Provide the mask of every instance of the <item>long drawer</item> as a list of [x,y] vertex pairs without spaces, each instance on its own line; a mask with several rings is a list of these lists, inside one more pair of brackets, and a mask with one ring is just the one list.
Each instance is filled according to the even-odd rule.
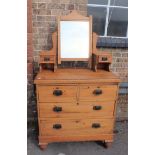
[[91,101],[103,101],[114,100],[116,99],[117,91],[117,86],[115,85],[99,85],[97,86],[81,86],[80,89],[79,100],[82,101],[88,100]]
[[38,89],[38,94],[39,102],[56,102],[75,101],[77,100],[77,86],[39,86]]
[[85,116],[89,117],[98,116],[102,116],[111,117],[113,116],[114,108],[114,101],[104,101],[102,102],[79,102],[79,104],[77,105],[74,103],[40,103],[39,106],[39,116],[42,117],[62,117],[60,118],[66,117],[70,117],[70,118],[74,117],[78,117],[82,115]]
[[113,119],[62,119],[54,118],[56,119],[52,119],[40,120],[40,132],[41,136],[55,136],[68,134],[69,135],[88,135],[105,134],[109,134],[113,133]]

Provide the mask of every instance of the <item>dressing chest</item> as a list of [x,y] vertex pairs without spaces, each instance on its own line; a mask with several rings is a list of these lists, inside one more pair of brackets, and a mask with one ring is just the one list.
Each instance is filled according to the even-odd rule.
[[[117,96],[120,82],[119,78],[109,71],[109,66],[112,60],[111,54],[105,53],[97,52],[96,45],[97,35],[92,33],[92,17],[84,17],[80,15],[74,10],[72,13],[66,16],[59,17],[58,22],[58,32],[52,33],[53,47],[50,51],[44,51],[40,52],[40,71],[35,78],[37,101],[38,116],[39,128],[39,144],[41,149],[45,149],[49,143],[54,142],[85,141],[104,141],[107,145],[113,141],[113,134],[115,118]],[[75,57],[73,52],[73,57],[70,55],[68,59],[65,56],[65,49],[69,48],[62,45],[63,38],[66,45],[67,43],[67,38],[64,39],[65,34],[66,33],[61,34],[62,28],[65,29],[65,25],[62,25],[61,21],[72,21],[77,22],[72,25],[79,24],[78,22],[83,22],[88,21],[89,34],[88,39],[89,40],[88,45],[88,56],[84,57],[78,55]],[[69,68],[61,67],[61,61],[84,61],[88,62],[88,68]],[[79,50],[83,50],[82,42]],[[46,65],[50,65],[50,69],[46,69]],[[87,52],[87,47],[83,49]],[[69,43],[67,46],[71,46]],[[58,64],[60,64],[58,68]],[[75,46],[76,45],[72,43]]]

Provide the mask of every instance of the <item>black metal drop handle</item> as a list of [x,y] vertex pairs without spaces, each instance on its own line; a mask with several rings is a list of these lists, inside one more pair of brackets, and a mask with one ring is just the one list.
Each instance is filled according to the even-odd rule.
[[102,57],[102,61],[107,61],[109,59],[106,57]]
[[102,108],[102,106],[93,106],[93,110],[101,110]]
[[54,124],[53,127],[55,129],[61,129],[62,128],[61,124]]
[[93,91],[93,94],[98,95],[102,94],[102,90],[101,89],[97,89]]
[[98,123],[93,123],[92,126],[92,128],[100,128],[102,126]]
[[57,96],[61,96],[63,94],[62,90],[54,90],[53,93],[53,95]]
[[53,111],[56,112],[61,112],[62,111],[62,107],[59,107],[57,106],[53,108]]

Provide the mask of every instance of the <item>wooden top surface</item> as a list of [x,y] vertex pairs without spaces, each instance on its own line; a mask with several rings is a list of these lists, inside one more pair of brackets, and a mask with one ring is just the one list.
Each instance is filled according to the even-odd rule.
[[43,71],[38,73],[36,77],[34,82],[35,84],[48,83],[61,83],[59,82],[66,83],[78,83],[97,82],[120,82],[120,79],[115,75],[111,72],[106,71],[102,70],[97,70],[99,71],[95,72],[89,69],[69,69],[63,68],[65,69],[58,69],[54,72],[45,70]]

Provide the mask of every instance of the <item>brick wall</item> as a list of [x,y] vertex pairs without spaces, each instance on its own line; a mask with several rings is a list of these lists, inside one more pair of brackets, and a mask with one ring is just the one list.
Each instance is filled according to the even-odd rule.
[[[29,70],[28,75],[28,85],[30,85],[30,89],[28,89],[28,94],[33,94],[32,92],[33,88],[31,84],[33,75],[32,72],[32,68],[34,71],[34,76],[38,71],[38,57],[39,51],[44,50],[49,50],[52,46],[52,40],[51,36],[52,32],[56,29],[57,23],[56,17],[59,15],[64,15],[68,14],[71,10],[76,9],[80,13],[84,15],[87,15],[87,0],[32,0],[32,25],[32,31],[28,32],[28,40],[31,40],[31,36],[33,31],[33,38],[32,36],[33,46],[33,52],[29,52],[32,50],[28,50],[28,65]],[[128,54],[128,50],[124,48],[106,48],[104,49],[99,49],[105,51],[103,50],[109,51],[112,53],[113,57],[113,62],[111,66],[111,71],[113,72],[121,78],[122,82],[127,82]],[[120,94],[119,96],[117,113],[117,117],[120,118],[126,119],[127,117],[127,95],[125,94]],[[28,118],[32,119],[36,119],[36,103],[35,96],[32,96],[30,105],[28,109]],[[29,4],[28,6],[29,13],[28,17],[30,18],[31,9]],[[30,44],[28,42],[28,48],[32,49],[31,48]],[[28,22],[28,25],[31,25],[31,23]],[[29,3],[31,0],[28,0]],[[32,62],[32,58],[33,60],[33,65]],[[75,64],[71,64],[69,65],[73,65]]]
[[114,74],[120,77],[122,83],[120,85],[120,89],[118,97],[117,106],[117,115],[116,113],[117,120],[126,120],[128,117],[128,87],[126,83],[128,82],[128,49],[126,48],[100,48],[100,50],[104,52],[104,51],[108,51],[108,52],[112,53],[113,60],[112,61],[112,65],[111,63],[110,69]]
[[75,9],[79,11],[78,12],[84,15],[87,15],[87,8],[86,3],[87,5],[87,0],[32,0],[32,9],[33,31],[33,47],[34,65],[35,71],[39,70],[38,69],[38,55],[39,51],[44,50],[49,50],[52,46],[52,40],[51,36],[52,32],[56,29],[57,25],[57,16],[61,15],[65,15],[70,13],[70,11]]
[[122,83],[123,82],[127,82],[128,80],[128,49],[124,48],[101,48],[100,50],[104,52],[104,51],[108,51],[108,52],[112,53],[112,59],[113,57],[112,63],[110,67],[110,70],[115,74],[120,77]]
[[31,118],[32,118],[31,109],[31,103],[33,92],[33,53],[32,38],[33,37],[32,32],[32,0],[28,0],[27,3],[27,96],[28,102],[27,100],[28,106],[28,119]]

